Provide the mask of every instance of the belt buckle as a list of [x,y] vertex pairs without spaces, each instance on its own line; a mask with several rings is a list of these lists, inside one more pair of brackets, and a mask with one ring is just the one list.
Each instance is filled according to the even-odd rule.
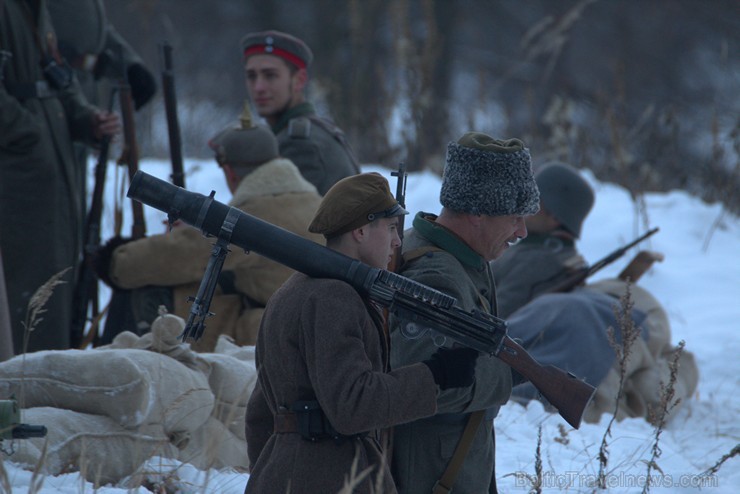
[[36,97],[40,99],[52,97],[52,91],[47,81],[43,80],[39,80],[35,82]]

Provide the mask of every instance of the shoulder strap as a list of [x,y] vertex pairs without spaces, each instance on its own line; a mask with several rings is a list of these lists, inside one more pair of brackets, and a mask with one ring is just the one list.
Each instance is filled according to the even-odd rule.
[[402,254],[402,263],[407,264],[431,252],[443,251],[443,249],[433,245],[429,245],[414,249]]
[[449,462],[441,478],[435,484],[432,490],[432,494],[448,494],[452,492],[452,488],[472,444],[473,440],[486,413],[484,409],[471,413],[460,440],[457,445],[452,457]]
[[349,145],[349,144],[343,131],[330,120],[319,116],[315,114],[307,115],[309,119],[327,132],[336,140],[340,143],[350,157],[353,164],[357,170],[358,174],[360,169],[355,156]]
[[309,118],[301,117],[290,119],[288,126],[288,135],[292,138],[306,139],[310,136],[311,128],[311,121]]

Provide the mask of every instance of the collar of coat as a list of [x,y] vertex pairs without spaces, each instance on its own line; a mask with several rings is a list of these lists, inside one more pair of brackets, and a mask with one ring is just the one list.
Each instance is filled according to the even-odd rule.
[[282,130],[287,127],[290,120],[298,117],[312,115],[316,113],[313,104],[309,102],[304,102],[285,111],[272,128],[273,133],[277,135]]
[[270,196],[291,193],[311,192],[318,194],[315,187],[304,178],[298,169],[290,160],[283,158],[275,158],[260,166],[254,171],[241,180],[230,202],[232,206],[241,204],[247,200],[257,197]]
[[452,231],[436,222],[437,215],[423,212],[418,212],[413,221],[413,226],[417,233],[423,237],[431,243],[454,256],[460,263],[480,271],[487,266],[486,260],[475,251],[461,238]]
[[546,246],[557,245],[563,247],[574,247],[575,243],[574,238],[568,233],[562,230],[556,230],[548,233],[529,233],[527,237],[521,240],[521,244],[532,245],[542,245]]

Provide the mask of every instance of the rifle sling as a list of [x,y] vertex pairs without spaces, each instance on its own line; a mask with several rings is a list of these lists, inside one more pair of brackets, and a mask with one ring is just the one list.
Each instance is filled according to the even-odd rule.
[[435,484],[432,490],[432,494],[449,494],[452,490],[453,485],[473,442],[483,418],[486,414],[486,410],[481,410],[471,413],[459,442],[444,472],[440,478]]

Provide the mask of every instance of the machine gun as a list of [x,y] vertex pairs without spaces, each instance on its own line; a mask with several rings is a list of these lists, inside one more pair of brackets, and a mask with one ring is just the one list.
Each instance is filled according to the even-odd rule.
[[[24,439],[47,436],[47,428],[42,425],[32,425],[20,423],[20,411],[17,401],[13,398],[10,399],[0,400],[0,444],[5,440]],[[12,445],[10,451],[1,450],[8,454],[12,454]]]
[[204,320],[208,316],[209,290],[217,278],[229,243],[256,253],[313,277],[331,278],[344,281],[406,323],[405,336],[416,335],[429,329],[438,334],[487,354],[496,356],[531,381],[569,424],[578,429],[584,411],[595,390],[593,386],[554,366],[541,366],[519,345],[507,336],[506,321],[479,311],[467,312],[459,307],[455,298],[397,274],[370,266],[229,206],[214,200],[215,192],[207,196],[185,190],[139,170],[131,181],[127,196],[167,213],[170,222],[181,220],[218,239],[192,309],[190,318],[181,338],[199,338],[205,327]]

